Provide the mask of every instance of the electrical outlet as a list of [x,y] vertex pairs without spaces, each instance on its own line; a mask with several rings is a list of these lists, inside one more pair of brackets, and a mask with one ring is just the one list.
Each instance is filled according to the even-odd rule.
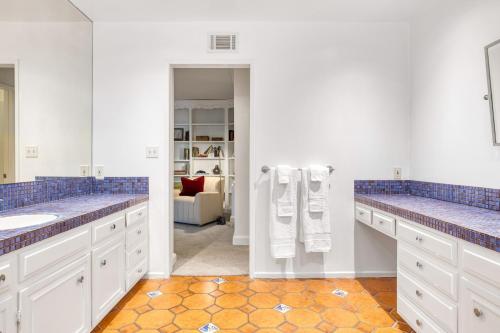
[[146,158],[159,158],[159,147],[157,146],[150,146],[146,147]]
[[89,166],[87,165],[80,165],[80,176],[83,177],[88,177],[89,175],[90,169],[89,171]]
[[104,179],[104,166],[100,165],[96,165],[94,169],[94,175],[96,179]]
[[38,158],[38,146],[26,146],[25,149],[25,157],[28,158]]
[[401,180],[402,178],[402,168],[397,167],[393,169],[393,175],[395,180]]

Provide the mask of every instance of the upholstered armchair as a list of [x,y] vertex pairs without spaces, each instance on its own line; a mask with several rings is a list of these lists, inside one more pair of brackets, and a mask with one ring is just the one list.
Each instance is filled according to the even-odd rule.
[[224,178],[214,177],[205,177],[204,191],[198,193],[194,196],[180,196],[180,190],[176,189],[174,193],[174,221],[176,222],[199,225],[203,225],[217,220],[223,216],[224,186]]

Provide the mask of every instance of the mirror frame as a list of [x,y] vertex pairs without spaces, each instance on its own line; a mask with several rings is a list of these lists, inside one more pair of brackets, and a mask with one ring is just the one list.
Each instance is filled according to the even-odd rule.
[[[484,97],[489,101],[490,111],[490,118],[492,129],[492,137],[494,146],[500,146],[500,142],[497,141],[497,131],[495,124],[495,113],[493,101],[494,99],[492,89],[492,81],[490,64],[489,49],[500,44],[500,39],[488,45],[485,47],[485,51],[486,67],[487,74],[488,94]],[[497,111],[500,113],[500,110]]]

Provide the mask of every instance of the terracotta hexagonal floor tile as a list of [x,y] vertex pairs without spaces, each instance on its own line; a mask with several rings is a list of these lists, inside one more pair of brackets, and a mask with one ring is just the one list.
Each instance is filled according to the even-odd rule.
[[179,305],[182,301],[181,297],[175,294],[164,294],[150,300],[149,303],[150,306],[155,309],[169,309]]
[[287,321],[294,325],[302,328],[309,327],[313,327],[317,325],[321,320],[319,314],[307,309],[293,309],[286,313],[286,317]]
[[187,310],[187,308],[182,305],[179,305],[173,308],[169,310],[175,314],[178,314],[183,312]]
[[137,319],[135,323],[144,329],[157,329],[161,327],[165,326],[171,323],[174,317],[172,313],[167,310],[153,310],[140,315]]
[[316,327],[323,332],[334,332],[335,328],[333,325],[324,321],[317,326]]
[[323,312],[322,315],[323,319],[327,321],[337,327],[354,327],[358,323],[358,319],[355,314],[349,311],[343,309],[337,308],[330,308]]
[[149,329],[142,329],[136,332],[137,333],[158,333],[158,331],[157,330]]
[[371,325],[361,322],[355,327],[359,330],[364,333],[371,333],[374,329],[375,328]]
[[277,288],[284,291],[284,292],[288,292],[295,293],[303,291],[305,289],[305,285],[303,281],[292,280],[289,280],[278,283],[278,284]]
[[321,305],[325,307],[329,307],[333,308],[334,307],[341,307],[347,301],[343,298],[332,294],[322,294],[315,296],[315,298],[314,299],[316,303]]
[[210,322],[210,315],[206,312],[202,310],[188,310],[180,314],[176,315],[174,322],[175,325],[182,329],[197,329],[206,324]]
[[211,314],[213,314],[221,310],[222,310],[222,308],[216,305],[213,305],[204,310]]
[[257,327],[249,323],[247,323],[238,329],[238,332],[247,333],[252,333],[257,331],[258,329]]
[[383,291],[396,291],[397,287],[396,279],[392,278],[360,278],[362,279],[358,279],[358,280],[363,287],[365,289],[371,292],[371,293],[375,293]]
[[377,293],[374,297],[381,306],[385,309],[392,309],[396,308],[396,293],[394,292],[388,291],[390,292],[381,292]]
[[141,306],[135,309],[135,311],[139,314],[141,314],[149,311],[153,308],[148,305],[143,305],[145,306]]
[[184,291],[187,290],[188,286],[187,282],[181,281],[177,281],[173,280],[175,281],[170,281],[166,283],[162,284],[161,283],[160,290],[164,293],[179,293]]
[[246,304],[239,309],[245,312],[245,313],[249,313],[253,312],[256,308],[253,306],[249,304]]
[[363,322],[376,327],[389,327],[395,322],[391,316],[381,308],[374,308],[370,309],[357,313],[358,319]]
[[213,282],[203,281],[204,282],[200,282],[194,283],[189,286],[189,290],[194,293],[210,293],[216,290],[217,288],[217,284]]
[[105,324],[107,329],[119,329],[124,326],[134,323],[137,317],[138,317],[137,313],[131,310],[122,310],[118,312],[111,312],[103,321]]
[[288,293],[284,295],[283,295],[281,299],[281,303],[285,304],[294,308],[308,307],[308,306],[312,305],[313,301],[308,297],[304,296],[303,294],[297,293]]
[[379,328],[374,331],[374,333],[404,333],[404,332],[396,328],[388,327],[386,328]]
[[121,333],[134,333],[140,330],[140,329],[137,325],[133,324],[130,324],[123,327],[118,331]]
[[254,295],[255,293],[255,292],[249,289],[244,290],[242,293],[241,291],[241,295],[248,297]]
[[235,309],[225,309],[215,313],[212,317],[212,322],[217,326],[222,329],[235,329],[240,327],[244,325],[248,322],[248,318],[247,314],[239,310]]
[[322,331],[318,329],[312,328],[300,328],[295,331],[297,333],[322,333]]
[[186,308],[191,309],[204,309],[214,304],[215,300],[212,296],[205,294],[194,294],[194,295],[184,298],[183,303],[182,303]]
[[160,286],[160,282],[156,280],[142,280],[137,283],[138,284],[134,287],[134,291],[137,291],[143,293],[151,291],[158,290]]
[[260,328],[276,328],[283,323],[285,319],[283,314],[275,310],[271,309],[258,309],[253,312],[249,314],[249,321],[253,324]]
[[175,325],[174,324],[170,324],[166,326],[161,328],[160,331],[162,333],[172,333],[178,331],[179,328]]
[[278,303],[279,305],[279,298],[276,296],[270,293],[256,293],[256,294],[250,297],[248,303],[258,308],[264,309],[267,308],[274,308]]
[[327,280],[318,279],[314,280],[310,280],[306,282],[306,286],[308,290],[313,292],[317,294],[322,293],[331,293],[335,288],[333,282]]
[[237,293],[242,291],[246,289],[247,287],[246,283],[245,283],[238,281],[229,281],[224,283],[219,286],[219,290],[220,290],[226,293]]
[[279,326],[279,330],[282,332],[287,333],[295,333],[297,329],[297,327],[289,323],[286,322]]
[[364,333],[358,329],[354,328],[339,328],[335,330],[335,333]]
[[255,280],[251,282],[250,282],[248,287],[252,290],[259,293],[270,292],[276,288],[275,283],[274,283],[270,281]]
[[372,295],[366,292],[362,292],[364,293],[357,293],[349,294],[346,299],[352,305],[358,309],[358,311],[363,311],[371,309],[377,307],[379,305]]
[[230,294],[225,294],[221,296],[216,299],[216,304],[221,307],[224,308],[238,308],[246,304],[247,303],[247,299],[243,296],[239,294],[235,294],[234,293]]
[[260,333],[280,333],[281,331],[277,329],[270,328],[267,328],[263,329],[259,329],[255,332]]
[[335,279],[334,282],[335,288],[337,288],[346,291],[350,293],[358,292],[362,292],[364,289],[363,285],[358,281],[353,279]]

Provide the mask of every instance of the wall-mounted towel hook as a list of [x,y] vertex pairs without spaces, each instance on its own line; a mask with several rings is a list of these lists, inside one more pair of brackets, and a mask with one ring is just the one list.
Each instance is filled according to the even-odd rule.
[[[272,169],[269,166],[265,165],[261,167],[261,169],[262,173],[266,173],[270,171]],[[335,169],[330,165],[325,166],[329,169],[329,174],[332,174]],[[298,170],[302,170],[300,167]]]

